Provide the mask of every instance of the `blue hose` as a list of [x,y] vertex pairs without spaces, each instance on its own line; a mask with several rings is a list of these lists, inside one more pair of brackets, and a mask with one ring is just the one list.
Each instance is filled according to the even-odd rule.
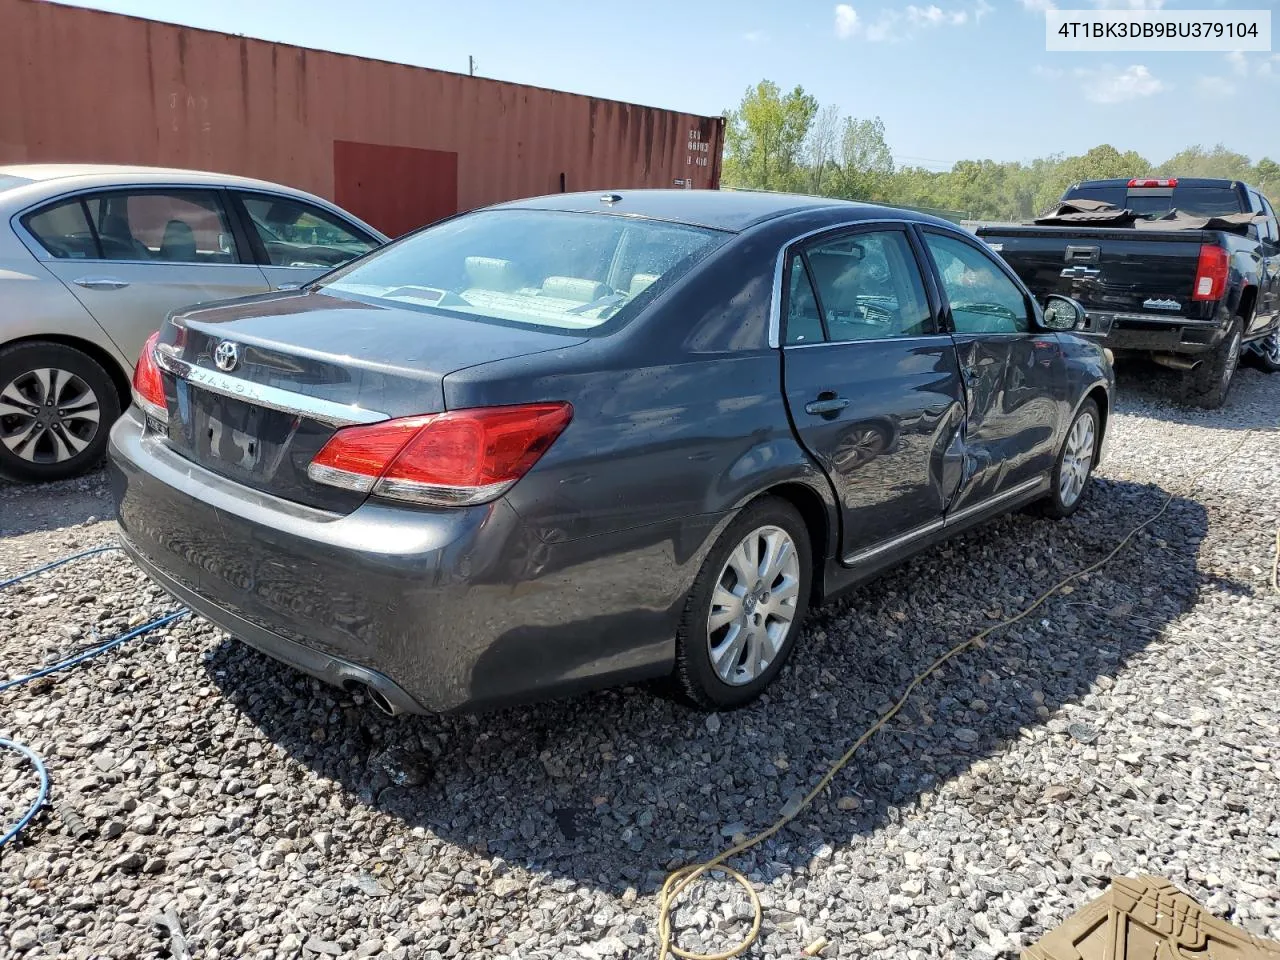
[[[81,663],[121,645],[134,638],[159,628],[188,615],[190,611],[185,608],[166,614],[97,646],[41,669],[0,683],[0,693]],[[47,801],[50,781],[47,769],[41,757],[25,745],[0,738],[0,747],[18,752],[32,764],[40,781],[37,797],[24,815],[0,837],[0,848],[18,835],[32,820]],[[106,552],[121,549],[113,544],[84,551],[52,562],[0,582],[0,590],[78,559]]]
[[120,546],[112,545],[106,545],[81,552],[52,562],[0,582],[0,589],[3,589],[47,571],[51,570],[78,559],[110,551],[120,550]]
[[50,781],[46,767],[41,757],[25,745],[2,738],[0,738],[0,747],[15,751],[23,755],[34,767],[40,781],[39,792],[34,802],[23,816],[8,830],[0,838],[0,847],[2,847],[24,829],[42,807],[47,799]]

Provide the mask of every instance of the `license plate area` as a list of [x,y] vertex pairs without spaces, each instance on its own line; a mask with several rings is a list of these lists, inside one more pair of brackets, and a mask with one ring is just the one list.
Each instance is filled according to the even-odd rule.
[[199,388],[185,381],[177,381],[178,427],[182,435],[177,440],[192,460],[220,474],[266,488],[285,478],[279,475],[302,424],[301,416],[273,410]]
[[199,466],[255,490],[326,511],[344,514],[358,507],[366,495],[314,483],[307,475],[307,467],[334,432],[333,425],[208,390],[176,376],[167,440],[170,447]]

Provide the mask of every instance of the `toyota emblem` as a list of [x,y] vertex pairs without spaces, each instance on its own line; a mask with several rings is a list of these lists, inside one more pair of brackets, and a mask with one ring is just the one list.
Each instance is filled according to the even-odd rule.
[[237,344],[228,340],[224,340],[218,344],[215,350],[213,359],[216,366],[221,371],[228,372],[234,369],[239,361],[239,352]]

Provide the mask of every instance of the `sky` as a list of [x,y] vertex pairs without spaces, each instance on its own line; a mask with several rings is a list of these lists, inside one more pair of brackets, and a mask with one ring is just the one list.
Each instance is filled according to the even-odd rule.
[[[1056,153],[1076,154],[1100,143],[1137,151],[1156,164],[1188,145],[1221,143],[1256,160],[1265,155],[1280,160],[1280,53],[1046,53],[1044,13],[1056,0],[921,0],[914,4],[859,0],[836,4],[819,0],[614,0],[358,0],[74,0],[79,5],[299,45],[466,73],[470,55],[483,76],[702,114],[717,114],[738,104],[747,88],[766,78],[787,90],[797,85],[849,116],[882,118],[897,163],[944,170],[959,159],[1025,160]],[[1062,8],[1270,9],[1280,31],[1279,0],[1059,0]]]

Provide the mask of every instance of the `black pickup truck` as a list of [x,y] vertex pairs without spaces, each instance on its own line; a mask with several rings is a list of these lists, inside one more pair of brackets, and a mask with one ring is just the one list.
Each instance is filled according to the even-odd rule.
[[1182,179],[1117,179],[1084,181],[1067,188],[1058,211],[1037,220],[1034,225],[979,227],[975,232],[1008,262],[1037,297],[1058,293],[1081,301],[1090,317],[1089,323],[1117,356],[1140,354],[1185,373],[1187,391],[1193,400],[1211,408],[1223,404],[1243,349],[1252,353],[1264,370],[1280,372],[1280,232],[1274,210],[1260,191],[1236,180]]

